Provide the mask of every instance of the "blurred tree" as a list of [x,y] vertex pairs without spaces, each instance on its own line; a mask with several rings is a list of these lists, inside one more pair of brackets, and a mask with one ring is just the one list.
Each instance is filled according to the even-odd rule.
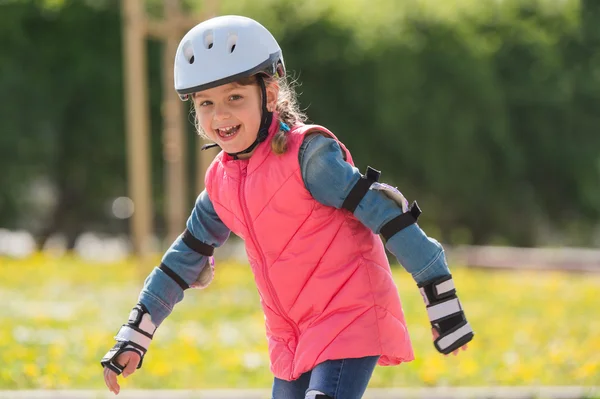
[[[106,224],[108,199],[124,194],[124,138],[122,132],[121,67],[120,58],[119,16],[116,6],[93,10],[80,1],[67,1],[59,7],[45,8],[45,2],[24,1],[3,6],[1,27],[8,30],[2,37],[9,43],[1,53],[3,57],[2,90],[8,96],[2,101],[9,106],[2,109],[5,131],[2,137],[8,137],[15,142],[2,148],[14,157],[2,158],[2,162],[8,162],[15,173],[20,175],[6,186],[35,216],[44,218],[45,223],[37,230],[41,245],[50,234],[60,232],[66,234],[71,245],[82,230],[98,224]],[[41,177],[50,179],[56,193],[56,199],[47,213],[39,212],[37,198],[28,198],[25,190],[32,181]]]
[[[560,233],[560,242],[589,246],[589,233],[600,219],[600,118],[597,112],[600,100],[600,3],[590,0],[557,2],[536,0],[454,0],[442,6],[423,0],[404,2],[381,0],[375,8],[365,0],[301,2],[287,1],[241,2],[222,0],[222,12],[254,16],[272,30],[281,42],[290,72],[300,80],[300,99],[312,121],[328,126],[349,146],[361,171],[368,164],[383,171],[383,180],[398,186],[410,199],[417,199],[424,209],[422,224],[437,237],[452,243],[539,245],[541,225]],[[3,121],[0,142],[0,226],[31,226],[32,216],[37,219],[40,242],[56,230],[68,234],[72,242],[80,230],[123,231],[127,226],[112,219],[107,209],[114,197],[126,194],[119,7],[116,0],[95,2],[22,0],[0,5],[0,116]],[[149,42],[149,58],[154,202],[160,229],[162,201],[160,45]],[[48,180],[58,198],[41,217],[39,199],[32,198],[31,186]],[[160,15],[160,1],[147,3],[150,14]],[[190,10],[201,3],[188,1]]]

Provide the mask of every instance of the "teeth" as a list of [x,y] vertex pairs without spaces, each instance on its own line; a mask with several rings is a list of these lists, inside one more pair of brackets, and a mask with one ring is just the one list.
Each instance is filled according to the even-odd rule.
[[216,129],[220,135],[227,137],[233,135],[237,130],[238,126],[230,126],[228,127]]

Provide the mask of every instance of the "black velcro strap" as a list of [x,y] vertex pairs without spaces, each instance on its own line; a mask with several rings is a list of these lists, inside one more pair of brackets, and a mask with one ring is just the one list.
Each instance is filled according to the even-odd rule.
[[212,256],[214,252],[214,247],[203,242],[194,237],[190,231],[186,228],[181,236],[182,240],[189,248],[198,253],[205,256]]
[[353,213],[359,204],[362,199],[366,194],[371,186],[374,182],[378,182],[381,172],[374,169],[369,166],[368,165],[366,174],[359,179],[343,202],[342,208],[346,209]]
[[456,291],[453,280],[452,275],[448,274],[447,276],[439,277],[434,278],[418,284],[421,293],[425,295],[423,298],[427,305],[441,301],[441,300],[456,296]]
[[416,223],[418,218],[422,212],[418,206],[416,200],[411,206],[410,210],[398,216],[387,223],[381,228],[380,232],[387,241],[394,235],[398,232],[411,225],[412,224]]
[[[130,341],[127,342],[128,345],[133,347],[135,349],[124,349],[123,352],[129,351],[133,351],[139,354],[140,354],[141,351],[141,355],[146,353],[147,351],[147,349],[140,345],[134,342]],[[137,348],[137,352],[136,350]]]
[[188,284],[177,274],[171,269],[163,263],[159,266],[160,271],[161,270],[168,276],[173,280],[184,290],[190,288]]
[[100,363],[105,367],[107,367],[113,371],[116,375],[120,375],[123,371],[124,370],[124,366],[121,365],[115,361],[107,361],[103,363]]

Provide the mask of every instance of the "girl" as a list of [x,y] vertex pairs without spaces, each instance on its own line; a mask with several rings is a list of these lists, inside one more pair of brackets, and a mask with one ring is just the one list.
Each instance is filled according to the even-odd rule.
[[183,100],[193,100],[198,131],[222,148],[205,174],[206,190],[199,195],[184,232],[164,255],[161,265],[151,272],[127,323],[118,332],[115,345],[102,360],[106,385],[114,393],[120,392],[116,376],[122,373],[126,377],[140,367],[154,333],[189,288],[205,288],[213,278],[213,250],[225,242],[231,231],[243,239],[263,307],[273,379],[272,395],[274,399],[316,398],[361,399],[376,365],[396,365],[414,358],[397,288],[392,278],[380,233],[386,239],[386,245],[415,280],[423,296],[431,322],[435,347],[444,354],[456,353],[473,338],[473,332],[464,315],[440,243],[426,236],[416,223],[420,211],[415,202],[411,208],[399,190],[378,182],[379,172],[369,167],[364,176],[354,167],[351,154],[332,132],[321,126],[303,124],[305,116],[299,111],[294,93],[285,82],[286,70],[280,47],[268,30],[254,20],[238,16],[222,16],[205,21],[189,31],[182,39],[175,58],[175,88]]

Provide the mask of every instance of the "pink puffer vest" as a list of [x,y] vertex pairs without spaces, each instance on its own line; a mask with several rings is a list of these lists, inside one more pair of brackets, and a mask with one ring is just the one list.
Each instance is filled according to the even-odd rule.
[[[392,277],[381,239],[349,212],[320,204],[311,195],[303,183],[298,157],[299,149],[306,133],[316,129],[337,138],[325,128],[313,125],[298,125],[289,132],[288,151],[282,155],[276,155],[271,151],[270,142],[278,127],[278,122],[274,119],[267,141],[258,146],[249,160],[234,160],[223,151],[217,156],[206,173],[206,188],[219,217],[231,231],[244,240],[249,261],[254,274],[266,320],[266,326],[272,373],[280,379],[293,380],[325,360],[381,355],[379,365],[395,365],[413,360],[414,356],[397,289]],[[352,164],[352,158],[341,142],[348,162]]]

